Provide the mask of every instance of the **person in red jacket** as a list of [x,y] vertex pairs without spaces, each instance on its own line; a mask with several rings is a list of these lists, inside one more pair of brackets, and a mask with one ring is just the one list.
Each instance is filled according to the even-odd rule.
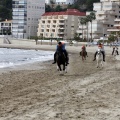
[[[87,58],[88,57],[85,45],[83,45],[81,49],[83,49],[81,50],[86,52],[86,54]],[[80,54],[81,56],[81,51]]]

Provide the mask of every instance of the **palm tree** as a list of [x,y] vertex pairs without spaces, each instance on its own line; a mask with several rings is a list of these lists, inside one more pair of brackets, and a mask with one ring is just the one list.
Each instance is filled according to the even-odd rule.
[[83,26],[85,23],[85,22],[84,18],[82,18],[80,19],[80,23],[82,26],[82,41],[83,39]]
[[87,42],[88,40],[88,24],[89,20],[87,15],[84,19],[85,23],[87,26]]
[[96,19],[95,14],[94,12],[91,12],[90,15],[87,16],[89,22],[91,22],[91,41],[92,39],[92,21]]
[[52,12],[54,7],[55,2],[52,0],[50,0],[50,3],[52,7]]

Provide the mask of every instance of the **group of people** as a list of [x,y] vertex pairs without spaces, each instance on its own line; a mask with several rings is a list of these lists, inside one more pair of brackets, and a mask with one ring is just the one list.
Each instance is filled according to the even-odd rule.
[[[67,50],[65,48],[65,43],[63,42],[58,42],[56,49],[56,51],[54,55],[54,62],[51,64],[55,64],[56,62],[56,57],[57,51],[61,51],[60,50],[64,53],[66,60],[66,64],[69,64],[69,58]],[[105,63],[105,54],[104,45],[100,43],[98,45],[98,49],[100,49],[103,56],[103,60]],[[116,46],[113,47],[112,56],[116,49],[117,55],[119,55],[118,51],[118,47]],[[82,50],[86,51],[86,56],[87,54],[87,53],[85,45],[83,45],[82,48]],[[96,59],[97,51],[99,50],[97,50],[94,55],[94,57],[93,61],[97,60]]]

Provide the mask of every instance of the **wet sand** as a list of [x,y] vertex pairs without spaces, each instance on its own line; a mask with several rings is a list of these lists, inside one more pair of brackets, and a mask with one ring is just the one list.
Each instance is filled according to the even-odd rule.
[[[106,51],[106,61],[103,68],[96,68],[96,61],[93,62],[93,54],[97,47],[87,47],[88,55],[87,60],[83,62],[79,55],[80,47],[67,47],[69,54],[70,59],[70,63],[68,66],[68,72],[62,76],[59,73],[56,68],[56,64],[52,64],[53,61],[47,61],[42,63],[38,62],[36,63],[18,67],[14,68],[9,68],[3,71],[7,72],[1,72],[0,77],[0,120],[119,120],[120,118],[120,76],[120,60],[114,60],[110,53],[111,53],[111,49],[109,47]],[[54,50],[54,46],[45,48],[47,47],[42,46],[44,50]]]

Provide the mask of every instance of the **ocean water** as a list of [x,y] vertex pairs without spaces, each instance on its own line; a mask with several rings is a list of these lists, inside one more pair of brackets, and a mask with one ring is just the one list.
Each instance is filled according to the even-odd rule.
[[18,49],[16,49],[0,48],[0,68],[5,68],[14,66],[21,65],[25,64],[32,63],[39,61],[42,61],[40,62],[45,61],[52,60],[53,58],[54,52],[50,51],[36,50],[38,51],[34,50],[30,50]]

